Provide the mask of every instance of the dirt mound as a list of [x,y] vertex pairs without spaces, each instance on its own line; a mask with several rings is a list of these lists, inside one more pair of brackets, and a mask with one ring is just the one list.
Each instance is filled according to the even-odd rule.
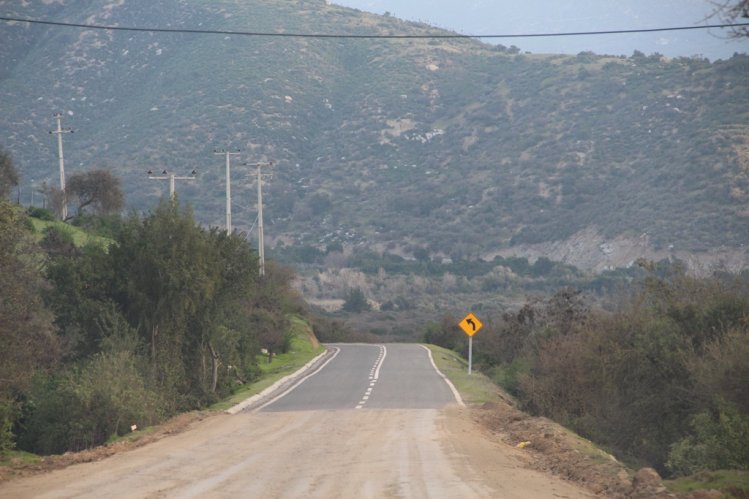
[[473,416],[476,422],[483,426],[497,438],[508,444],[523,449],[527,457],[527,463],[531,468],[552,473],[587,488],[599,497],[626,498],[665,498],[676,497],[668,492],[657,475],[647,474],[642,470],[633,476],[632,472],[612,456],[595,447],[592,443],[578,436],[546,418],[533,417],[504,402],[489,403],[473,410]]

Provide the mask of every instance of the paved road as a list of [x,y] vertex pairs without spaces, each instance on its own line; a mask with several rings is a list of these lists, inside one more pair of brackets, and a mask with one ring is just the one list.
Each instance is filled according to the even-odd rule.
[[446,381],[440,377],[430,360],[428,351],[420,345],[393,344],[389,345],[334,345],[339,351],[323,370],[300,385],[280,399],[261,409],[270,412],[309,410],[378,409],[438,409],[452,403],[456,403],[456,399]]
[[0,484],[0,497],[69,498],[223,498],[227,497],[300,498],[555,498],[591,497],[586,493],[560,480],[523,467],[521,451],[493,441],[471,420],[468,410],[459,406],[446,382],[436,372],[425,349],[416,345],[335,345],[339,352],[325,367],[279,399],[259,409],[210,417],[184,432],[98,462],[76,465],[54,472]]

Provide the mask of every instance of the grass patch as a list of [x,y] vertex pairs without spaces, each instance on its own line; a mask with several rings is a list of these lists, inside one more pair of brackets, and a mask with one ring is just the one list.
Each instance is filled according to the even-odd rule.
[[730,498],[745,498],[749,497],[749,471],[743,470],[720,470],[716,471],[703,471],[687,477],[664,481],[664,483],[669,490],[680,493],[689,493],[694,491],[710,489],[718,490]]
[[96,244],[104,248],[108,248],[113,242],[111,239],[90,234],[83,229],[58,221],[48,221],[30,217],[29,218],[36,234],[37,240],[42,240],[45,230],[50,227],[54,227],[61,231],[70,235],[76,247],[82,247],[89,244]]
[[248,398],[263,391],[277,381],[301,368],[315,357],[324,351],[324,347],[319,344],[312,333],[310,326],[303,318],[296,316],[291,316],[291,325],[292,337],[289,351],[274,357],[269,364],[266,356],[258,356],[258,364],[262,373],[261,377],[255,382],[244,386],[230,397],[211,406],[208,410],[215,411],[223,411],[228,409]]
[[153,426],[149,426],[142,429],[138,427],[138,430],[133,432],[127,433],[121,436],[114,434],[106,441],[104,445],[109,445],[120,442],[135,442],[146,436],[150,435],[156,432],[159,427],[159,424]]
[[499,400],[499,388],[487,377],[483,374],[474,370],[470,376],[467,372],[467,361],[453,351],[434,345],[425,345],[431,350],[435,363],[439,369],[455,386],[466,404],[478,405]]
[[9,452],[0,453],[0,466],[9,466],[25,464],[34,464],[42,461],[43,457],[30,453],[22,451],[7,451]]

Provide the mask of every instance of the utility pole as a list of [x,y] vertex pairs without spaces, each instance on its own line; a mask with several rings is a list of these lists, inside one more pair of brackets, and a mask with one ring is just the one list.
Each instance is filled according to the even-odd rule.
[[67,202],[65,180],[64,163],[63,146],[62,135],[65,133],[74,133],[73,129],[63,129],[61,124],[62,118],[62,114],[58,112],[54,116],[56,120],[57,128],[55,131],[51,131],[48,133],[57,135],[58,149],[58,155],[60,179],[60,186],[62,198],[62,208],[61,206],[62,219],[64,222],[67,218]]
[[270,176],[270,174],[262,174],[261,168],[266,167],[273,167],[273,162],[261,162],[253,164],[245,163],[244,166],[257,166],[257,190],[258,226],[258,244],[259,266],[259,275],[264,277],[265,273],[264,242],[263,209],[262,188],[262,176]]
[[231,156],[238,156],[241,152],[237,149],[234,153],[227,150],[220,150],[216,149],[213,154],[221,155],[225,155],[226,173],[226,226],[227,234],[231,235],[232,231],[231,208],[231,182],[230,178]]
[[154,180],[169,180],[169,184],[170,200],[174,202],[175,196],[175,180],[195,180],[197,172],[194,169],[191,173],[191,176],[177,176],[172,172],[168,172],[166,169],[162,171],[162,176],[153,176],[153,172],[150,170],[146,173],[150,176],[147,178]]

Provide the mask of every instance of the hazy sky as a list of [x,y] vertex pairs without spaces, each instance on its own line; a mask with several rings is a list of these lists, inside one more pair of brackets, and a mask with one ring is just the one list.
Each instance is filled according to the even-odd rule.
[[[421,21],[467,34],[510,34],[569,31],[580,31],[687,26],[719,23],[719,19],[707,19],[713,8],[709,0],[332,0],[333,3],[377,13],[389,12],[399,18]],[[562,38],[521,38],[492,40],[492,42],[518,46],[522,49],[536,53],[576,53],[589,50],[600,54],[631,55],[635,49],[650,54],[656,52],[669,56],[683,56],[702,55],[711,59],[728,58],[735,52],[749,53],[749,39],[729,39],[723,30],[711,30],[679,31],[649,34],[590,36]]]

